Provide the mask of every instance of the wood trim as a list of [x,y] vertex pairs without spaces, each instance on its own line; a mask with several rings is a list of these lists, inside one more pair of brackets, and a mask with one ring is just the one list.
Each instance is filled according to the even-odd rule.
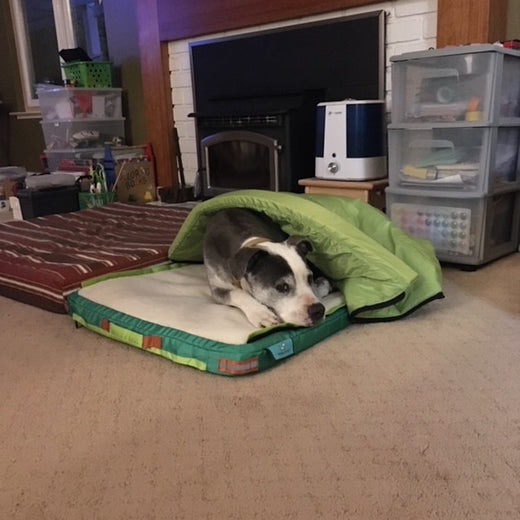
[[161,41],[170,41],[182,39],[229,30],[248,27],[295,18],[373,4],[381,2],[376,0],[328,0],[324,1],[308,0],[234,0],[220,1],[210,0],[194,2],[193,0],[157,0],[159,16],[159,32]]
[[456,45],[464,45],[470,43],[492,43],[500,40],[504,40],[506,36],[507,0],[438,0],[437,33],[437,48]]
[[158,14],[156,1],[136,0],[136,16],[138,28],[138,40],[140,52],[141,75],[146,128],[147,142],[151,144],[155,159],[157,185],[177,189],[179,184],[177,173],[175,146],[173,135],[174,123],[168,60],[168,43],[160,43],[158,27]]

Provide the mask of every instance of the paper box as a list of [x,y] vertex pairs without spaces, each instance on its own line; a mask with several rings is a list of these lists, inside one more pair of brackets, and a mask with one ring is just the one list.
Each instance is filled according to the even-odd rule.
[[117,198],[119,202],[134,202],[145,203],[155,200],[156,188],[154,165],[153,161],[143,160],[129,160],[122,162],[116,162],[115,169],[115,174],[116,178],[115,185],[115,190],[117,194]]

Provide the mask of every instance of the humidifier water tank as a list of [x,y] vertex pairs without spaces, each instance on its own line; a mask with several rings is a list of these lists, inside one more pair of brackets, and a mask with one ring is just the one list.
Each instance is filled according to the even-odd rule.
[[337,102],[329,102],[319,103],[317,107],[317,121],[315,174],[316,178],[344,180],[368,180],[386,177],[385,130],[385,105],[383,100],[344,100]]

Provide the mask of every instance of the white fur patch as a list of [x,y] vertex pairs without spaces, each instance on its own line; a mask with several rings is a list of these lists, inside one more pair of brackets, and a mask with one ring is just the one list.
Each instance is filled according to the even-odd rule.
[[305,261],[293,246],[289,246],[284,242],[273,242],[267,241],[256,244],[255,247],[262,249],[273,255],[278,255],[286,260],[293,274],[295,282],[295,291],[288,295],[282,295],[278,298],[272,300],[268,303],[275,311],[282,321],[299,325],[309,326],[310,322],[308,311],[308,306],[320,302],[308,281],[311,272]]
[[253,247],[257,246],[262,243],[266,242],[270,242],[269,239],[262,237],[252,236],[254,237],[250,237],[243,241],[240,247],[241,248],[249,247]]

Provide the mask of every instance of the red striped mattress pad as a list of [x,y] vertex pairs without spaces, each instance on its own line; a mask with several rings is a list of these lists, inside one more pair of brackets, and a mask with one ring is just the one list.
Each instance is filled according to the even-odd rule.
[[67,313],[66,298],[69,293],[78,288],[85,280],[112,272],[150,266],[166,262],[169,247],[189,212],[189,207],[175,205],[171,206],[139,205],[124,203],[113,203],[99,208],[87,209],[70,213],[52,215],[19,221],[11,221],[0,224],[0,295],[21,301],[54,312]]

